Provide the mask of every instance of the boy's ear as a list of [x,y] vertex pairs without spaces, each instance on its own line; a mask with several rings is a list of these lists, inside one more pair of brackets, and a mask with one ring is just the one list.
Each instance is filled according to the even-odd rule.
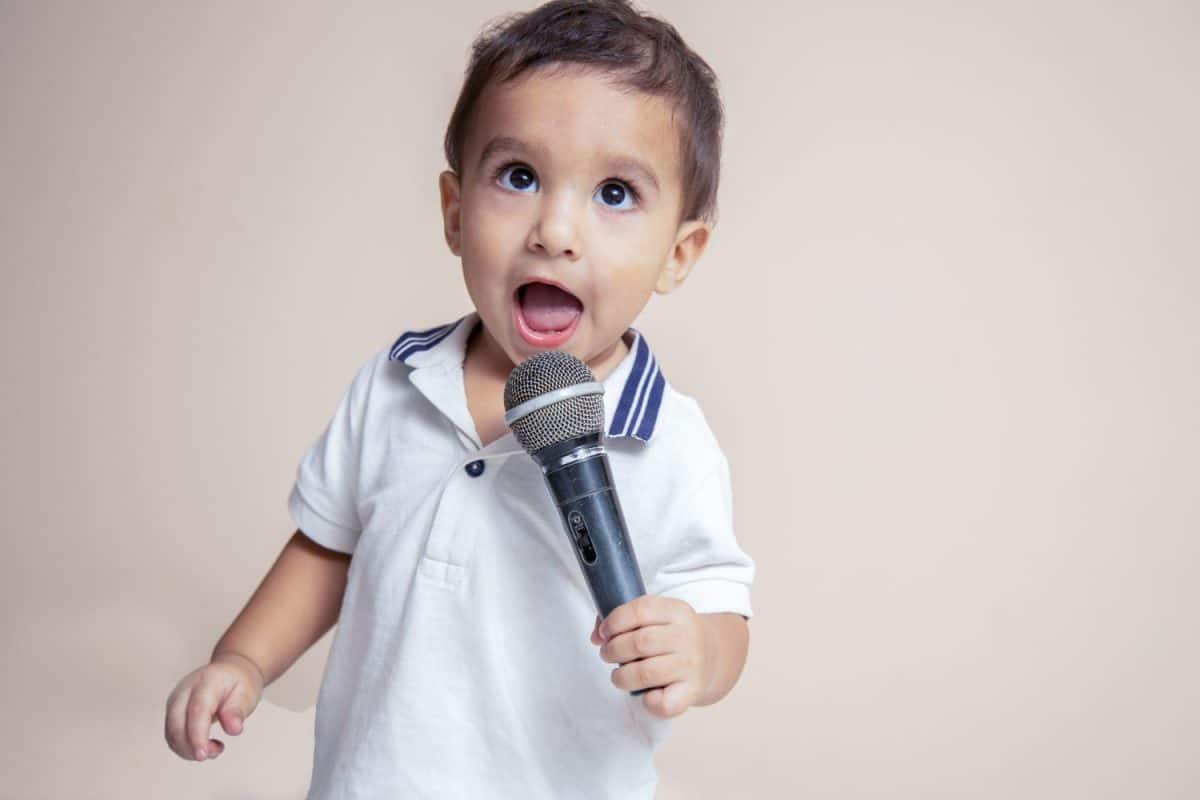
[[655,286],[655,291],[660,294],[667,294],[685,281],[696,261],[700,258],[708,242],[711,231],[711,225],[701,220],[688,220],[681,225],[674,244],[666,260],[660,270]]
[[444,228],[444,236],[451,252],[456,256],[461,256],[461,227],[460,220],[461,198],[460,192],[461,188],[459,177],[452,171],[446,170],[439,175],[439,187]]

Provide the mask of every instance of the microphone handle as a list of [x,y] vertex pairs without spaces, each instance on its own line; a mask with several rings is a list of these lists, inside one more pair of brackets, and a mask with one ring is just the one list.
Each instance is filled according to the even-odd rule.
[[[601,618],[606,618],[613,609],[646,593],[641,574],[616,492],[607,456],[596,434],[538,451],[534,457],[542,465],[545,479],[559,511],[567,535]],[[650,690],[645,688],[630,693],[638,696]]]

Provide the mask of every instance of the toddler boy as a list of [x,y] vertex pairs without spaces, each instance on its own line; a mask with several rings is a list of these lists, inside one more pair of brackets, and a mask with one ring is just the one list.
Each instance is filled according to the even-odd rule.
[[[288,507],[298,529],[248,604],[215,648],[211,663],[183,678],[167,702],[166,737],[184,758],[217,757],[225,745],[208,737],[214,718],[236,736],[267,685],[337,622],[318,702],[310,800],[410,797],[651,798],[657,781],[652,757],[671,719],[693,705],[712,704],[728,693],[744,665],[754,564],[734,540],[728,464],[695,402],[669,386],[645,338],[629,326],[654,293],[666,294],[682,283],[708,243],[718,183],[721,113],[712,72],[670,26],[617,1],[559,0],[505,20],[479,37],[444,142],[450,168],[439,179],[445,239],[460,261],[474,311],[447,325],[405,333],[364,363],[343,395],[328,426],[301,460]],[[545,349],[565,350],[585,361],[605,387],[605,442],[625,517],[649,594],[596,619],[592,600],[539,469],[504,426],[503,387],[514,365]]]

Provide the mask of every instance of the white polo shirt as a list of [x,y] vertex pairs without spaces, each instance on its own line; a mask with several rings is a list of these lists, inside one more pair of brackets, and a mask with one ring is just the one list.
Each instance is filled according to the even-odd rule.
[[[653,755],[671,724],[646,712],[641,700],[611,684],[611,670],[589,640],[597,612],[539,468],[510,433],[482,448],[466,403],[462,368],[467,337],[480,318],[473,312],[452,324],[404,335],[359,368],[326,429],[302,458],[288,508],[298,528],[320,545],[354,555],[316,710],[314,770],[307,800],[374,800],[400,798],[653,798],[656,782]],[[647,592],[683,599],[700,612],[735,612],[749,617],[754,564],[734,540],[728,464],[695,401],[667,385],[644,338],[632,328],[625,336],[632,350],[604,382],[608,458]]]

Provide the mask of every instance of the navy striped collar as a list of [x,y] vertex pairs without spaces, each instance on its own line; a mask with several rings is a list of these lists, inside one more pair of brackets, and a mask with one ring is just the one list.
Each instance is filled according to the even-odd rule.
[[[666,386],[666,381],[648,344],[640,332],[630,328],[633,341],[629,343],[630,351],[604,382],[608,438],[634,438],[646,443],[651,439],[655,430]],[[452,323],[402,334],[389,349],[389,361],[401,361],[415,369],[442,363],[452,363],[461,367],[468,337],[478,320],[477,312],[473,312]]]

